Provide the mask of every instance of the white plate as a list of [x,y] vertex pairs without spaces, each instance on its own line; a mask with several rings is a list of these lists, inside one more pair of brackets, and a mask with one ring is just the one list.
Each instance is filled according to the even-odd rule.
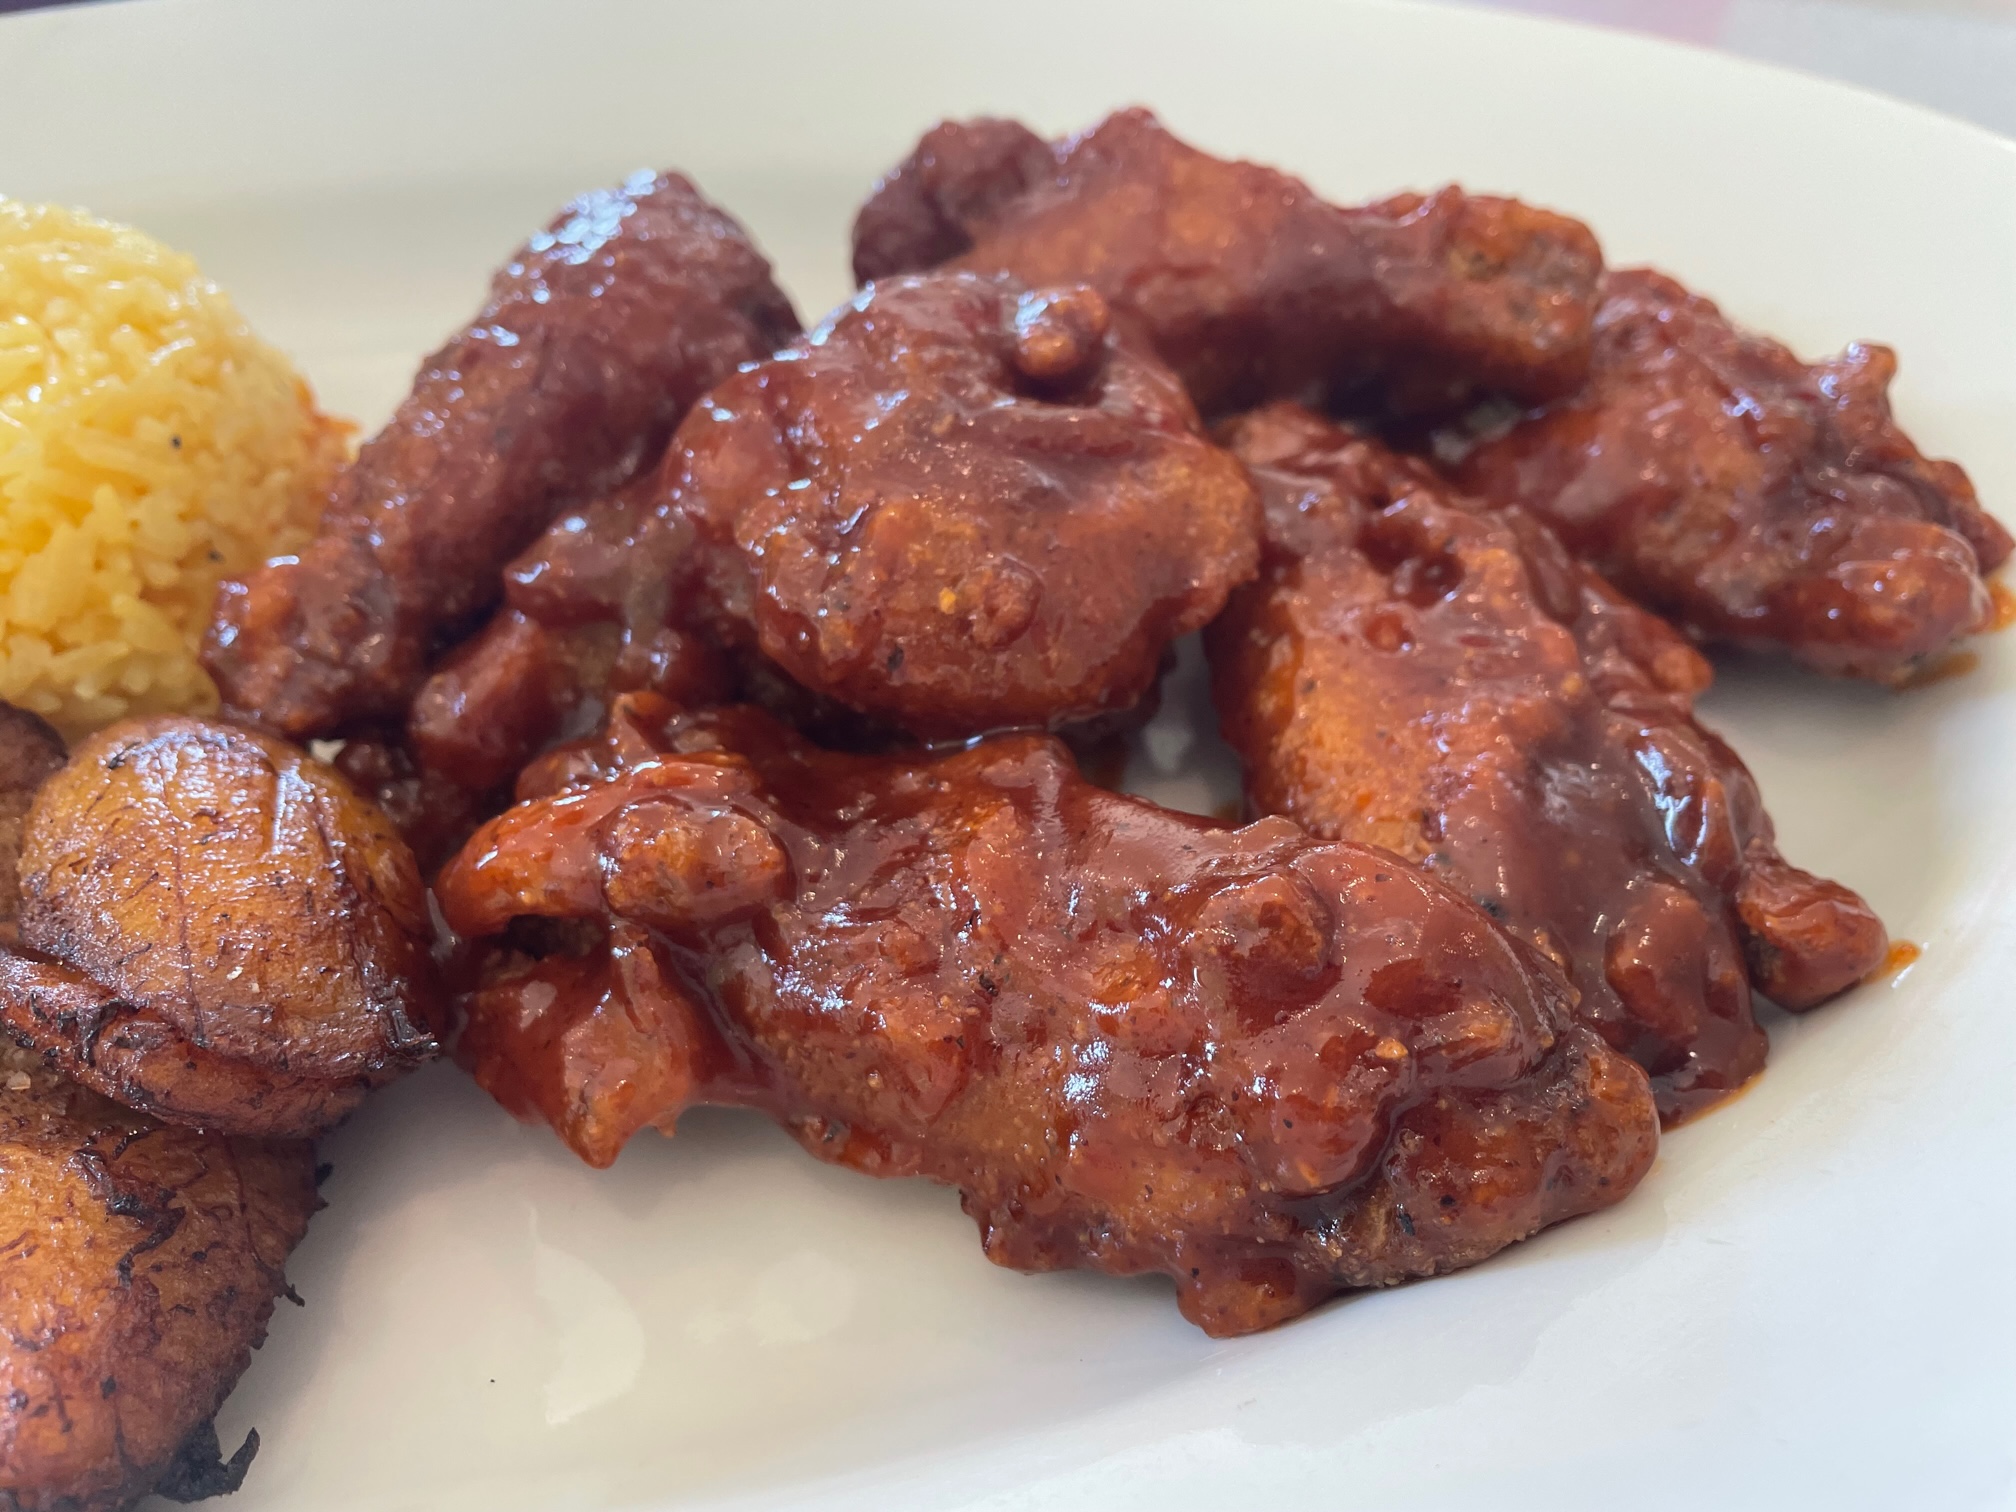
[[[757,1118],[703,1114],[596,1175],[441,1067],[383,1094],[329,1143],[329,1202],[290,1270],[308,1306],[284,1312],[222,1418],[227,1442],[256,1422],[265,1447],[233,1508],[947,1507],[2003,1507],[2016,1493],[2016,1321],[2010,1157],[2015,1150],[2016,645],[2003,636],[1972,675],[1901,696],[1748,669],[1730,673],[1708,708],[1758,771],[1792,857],[1860,887],[1926,956],[1909,974],[1776,1030],[1772,1069],[1745,1098],[1674,1137],[1634,1198],[1455,1278],[1344,1302],[1270,1335],[1213,1343],[1180,1321],[1165,1287],[1085,1276],[1027,1278],[988,1267],[951,1192],[817,1166]],[[2016,495],[2016,146],[1919,110],[1703,53],[1490,14],[1386,4],[1042,0],[972,10],[941,0],[743,5],[250,0],[109,5],[0,22],[0,188],[86,204],[193,249],[340,408],[375,422],[428,346],[472,312],[491,266],[567,196],[642,164],[682,166],[753,227],[810,317],[843,295],[846,222],[869,181],[938,116],[996,110],[1065,130],[1138,99],[1204,146],[1279,162],[1346,199],[1456,178],[1586,215],[1617,261],[1654,260],[1811,353],[1866,335],[1902,346],[1901,413],[1930,451],[1960,456],[2007,519]]]

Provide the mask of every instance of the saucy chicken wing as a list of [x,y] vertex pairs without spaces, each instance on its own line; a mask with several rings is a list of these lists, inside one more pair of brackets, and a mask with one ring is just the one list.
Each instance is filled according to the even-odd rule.
[[2012,537],[1980,504],[1958,465],[1925,458],[1894,423],[1886,394],[1897,363],[1889,348],[1856,345],[1827,363],[1804,365],[1780,343],[1740,330],[1711,303],[1658,273],[1635,270],[1609,274],[1597,320],[1594,363],[1586,386],[1473,449],[1455,472],[1462,485],[1494,503],[1521,505],[1551,525],[1570,548],[1623,590],[1702,639],[1785,652],[1819,671],[1895,682],[1991,619],[1992,605],[1981,575],[2008,559]]
[[167,1120],[242,1136],[307,1137],[340,1120],[370,1090],[433,1055],[438,1004],[426,901],[412,854],[379,812],[326,767],[279,741],[231,726],[165,715],[122,722],[90,738],[41,789],[29,814],[20,862],[20,949],[0,951],[0,1026],[77,1081],[121,1103]]
[[800,329],[789,304],[743,230],[680,176],[642,175],[576,202],[505,264],[476,320],[424,363],[409,398],[336,482],[320,534],[298,557],[277,559],[244,582],[224,583],[204,656],[230,710],[295,739],[338,734],[372,722],[401,720],[441,641],[496,601],[500,570],[568,503],[590,500],[654,462],[676,423],[699,395],[742,363],[767,356]]
[[936,266],[1012,274],[1031,285],[1088,283],[1176,369],[1207,414],[1321,390],[1342,399],[1375,383],[1401,409],[1434,407],[1478,387],[1538,400],[1566,392],[1582,380],[1602,255],[1591,232],[1577,222],[1511,201],[1447,189],[1348,210],[1324,203],[1300,181],[1265,166],[1216,159],[1179,141],[1145,110],[1120,111],[1082,135],[1049,145],[1012,121],[941,123],[878,186],[856,219],[854,268],[862,282]]
[[1005,735],[941,756],[844,756],[815,749],[751,708],[688,715],[649,695],[627,695],[600,744],[550,754],[521,780],[526,801],[489,823],[442,873],[437,892],[452,927],[486,944],[460,1051],[508,1108],[550,1122],[587,1161],[606,1165],[632,1133],[703,1101],[765,1108],[815,1154],[878,1175],[922,1174],[958,1186],[992,1260],[1019,1268],[1170,1274],[1185,1315],[1214,1334],[1238,1334],[1295,1316],[1335,1292],[1444,1272],[1628,1192],[1653,1158],[1658,1124],[1644,1074],[1573,1021],[1569,988],[1553,967],[1444,885],[1381,850],[1315,840],[1283,819],[1234,830],[1092,787],[1053,738]]
[[1752,985],[1788,1008],[1805,1009],[1853,984],[1879,964],[1888,944],[1881,924],[1857,895],[1785,863],[1752,779],[1734,752],[1692,719],[1692,698],[1709,683],[1707,663],[1666,624],[1619,597],[1519,509],[1492,511],[1453,498],[1429,469],[1289,404],[1242,418],[1228,441],[1253,470],[1267,508],[1267,555],[1259,581],[1238,593],[1207,639],[1223,731],[1246,762],[1249,801],[1258,812],[1290,816],[1319,836],[1382,845],[1430,869],[1561,965],[1580,993],[1579,1017],[1648,1071],[1666,1119],[1694,1112],[1736,1088],[1763,1065],[1767,1043],[1751,1012]]
[[685,701],[720,685],[705,646],[756,654],[810,692],[925,738],[960,738],[1002,727],[1066,725],[1134,707],[1152,687],[1170,641],[1204,624],[1257,563],[1258,504],[1241,467],[1200,435],[1196,414],[1169,370],[1110,330],[1105,301],[1080,285],[1030,291],[1008,277],[939,273],[878,283],[806,339],[720,383],[677,431],[659,480],[562,518],[506,573],[505,612],[422,688],[408,732],[424,767],[481,787],[501,783],[570,721],[593,728],[611,689],[647,689]]

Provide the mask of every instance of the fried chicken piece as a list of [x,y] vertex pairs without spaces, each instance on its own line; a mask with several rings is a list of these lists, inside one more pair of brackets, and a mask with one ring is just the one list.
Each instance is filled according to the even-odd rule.
[[1288,815],[1319,836],[1382,845],[1432,870],[1564,967],[1580,994],[1579,1017],[1650,1072],[1664,1118],[1684,1117],[1729,1093],[1763,1066],[1767,1040],[1752,1016],[1751,985],[1792,1009],[1806,1009],[1852,985],[1881,963],[1887,943],[1882,924],[1857,895],[1785,863],[1752,778],[1732,750],[1693,720],[1692,700],[1711,680],[1706,662],[1667,625],[1618,596],[1518,508],[1492,512],[1457,498],[1425,467],[1285,403],[1241,419],[1228,440],[1259,481],[1267,509],[1267,554],[1260,580],[1240,592],[1207,637],[1223,732],[1245,760],[1249,801],[1257,812]]
[[1261,165],[1216,159],[1177,140],[1146,110],[1122,110],[1080,136],[1048,145],[1016,123],[994,120],[941,123],[877,187],[855,221],[853,270],[862,282],[935,266],[1012,274],[1035,286],[1081,281],[1094,287],[1177,370],[1207,414],[1326,389],[1340,398],[1375,386],[1403,410],[1443,406],[1479,387],[1539,400],[1572,390],[1586,372],[1601,253],[1585,225],[1511,201],[1446,189],[1352,209],[1329,206],[1298,180]]
[[278,558],[246,581],[223,584],[204,656],[230,710],[295,739],[342,733],[375,721],[400,720],[444,637],[495,602],[501,570],[564,506],[594,498],[654,462],[679,419],[703,392],[744,362],[765,357],[799,331],[797,319],[743,230],[681,177],[641,175],[577,201],[505,264],[476,320],[426,361],[395,417],[337,480],[319,536],[298,558]]
[[546,1119],[592,1164],[608,1164],[631,1133],[699,1102],[753,1105],[772,1113],[814,1154],[876,1175],[925,1175],[958,1186],[991,1258],[1005,1266],[1170,1274],[1185,1315],[1214,1335],[1239,1334],[1288,1319],[1336,1292],[1448,1271],[1628,1192],[1655,1154],[1657,1121],[1643,1073],[1571,1019],[1569,989],[1553,968],[1440,883],[1380,850],[1318,841],[1279,818],[1237,831],[1092,787],[1053,738],[1000,736],[943,756],[824,753],[750,708],[689,716],[643,694],[621,699],[604,743],[548,757],[524,776],[525,802],[487,825],[443,872],[437,893],[453,927],[488,942],[484,983],[468,995],[464,1053],[484,1085],[520,1115]]
[[505,781],[555,733],[606,713],[608,690],[649,689],[684,702],[718,698],[725,674],[702,653],[706,641],[759,656],[813,693],[927,739],[960,738],[1002,727],[1062,725],[1133,708],[1151,689],[1170,641],[1205,624],[1257,563],[1258,505],[1241,468],[1204,438],[1182,388],[1161,364],[1109,330],[1105,301],[1083,286],[1028,290],[1008,277],[938,274],[885,281],[844,308],[809,338],[721,383],[678,430],[656,489],[633,488],[560,521],[508,571],[505,611],[419,693],[408,734],[422,767],[483,787]]
[[368,1091],[433,1055],[440,1005],[430,950],[432,930],[414,858],[383,816],[329,769],[282,742],[238,728],[178,716],[126,720],[90,738],[42,788],[29,815],[21,859],[20,950],[0,952],[0,1026],[85,1086],[162,1119],[244,1136],[309,1137],[343,1118]]
[[257,1447],[256,1433],[226,1463],[220,1460],[212,1419],[263,1338],[276,1298],[287,1290],[281,1267],[317,1208],[314,1150],[305,1142],[255,1141],[160,1124],[74,1085],[17,1051],[0,1056],[0,1449],[0,1503],[14,1512],[118,1512],[157,1488],[182,1500],[236,1489]]
[[[698,617],[696,543],[691,524],[667,499],[664,478],[656,472],[581,510],[564,513],[503,575],[505,599],[494,616],[442,662],[416,693],[401,741],[410,771],[422,790],[454,788],[495,800],[475,802],[479,822],[510,802],[510,786],[524,763],[557,738],[582,736],[600,725],[613,690],[650,690],[683,703],[723,702],[731,690],[730,667],[717,647],[691,627]],[[675,443],[664,465],[673,470],[680,454]]]
[[1540,410],[1468,454],[1455,474],[1462,485],[1494,503],[1521,505],[1555,528],[1572,551],[1642,603],[1669,616],[1698,639],[1780,651],[1822,672],[1896,682],[1992,618],[1991,599],[1982,577],[2010,555],[2011,534],[1982,508],[1959,466],[1923,457],[1893,420],[1886,393],[1897,362],[1887,347],[1855,345],[1830,361],[1808,367],[1778,342],[1740,330],[1711,303],[1654,271],[1631,270],[1606,277],[1590,377],[1582,391]]

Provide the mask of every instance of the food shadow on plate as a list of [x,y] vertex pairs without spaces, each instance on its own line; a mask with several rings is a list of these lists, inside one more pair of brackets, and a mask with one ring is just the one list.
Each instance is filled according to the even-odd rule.
[[[876,1182],[811,1161],[764,1118],[729,1110],[700,1109],[683,1120],[678,1138],[641,1137],[609,1173],[586,1170],[547,1131],[517,1125],[452,1068],[437,1067],[386,1093],[327,1143],[329,1201],[292,1269],[307,1309],[286,1312],[221,1421],[226,1435],[257,1425],[265,1444],[239,1505],[618,1506],[677,1487],[688,1496],[833,1465],[869,1466],[977,1434],[1031,1432],[1202,1369],[1225,1350],[1180,1322],[1161,1279],[1122,1281],[1080,1273],[1028,1278],[987,1264],[953,1192],[921,1181]],[[772,1434],[783,1410],[817,1426],[780,1448]],[[330,1443],[372,1445],[370,1456],[340,1455]],[[424,1274],[400,1260],[418,1253],[436,1258]],[[1048,1383],[1035,1395],[1010,1387],[1033,1376]]]
[[1764,658],[1718,653],[1715,685],[1700,701],[1701,722],[1729,739],[1752,769],[1776,824],[1781,847],[1799,863],[1863,891],[1896,938],[1926,944],[1925,932],[1962,897],[1979,865],[1984,838],[1954,797],[1955,753],[1973,741],[2008,680],[2005,669],[2016,649],[2005,634],[1977,638],[1955,654],[1949,671],[1900,690],[1809,676]]
[[1210,694],[1210,676],[1199,635],[1188,635],[1175,644],[1172,665],[1160,682],[1158,710],[1127,740],[1125,769],[1118,788],[1170,808],[1235,822],[1243,818],[1239,758],[1220,736]]
[[[1193,1445],[1216,1459],[1227,1437],[1274,1464],[1294,1455],[1330,1456],[1375,1435],[1402,1431],[1421,1414],[1475,1393],[1522,1393],[1535,1370],[1547,1368],[1551,1335],[1572,1315],[1590,1313],[1621,1329],[1636,1303],[1632,1280],[1672,1239],[1657,1168],[1630,1201],[1560,1225],[1458,1273],[1432,1281],[1338,1296],[1290,1326],[1226,1342],[1199,1371],[1168,1375],[1131,1396],[1111,1398],[1061,1424],[1043,1440],[1035,1506],[1052,1505],[1039,1493],[1054,1482],[1057,1505],[1100,1504],[1096,1487],[1130,1487],[1136,1496],[1113,1495],[1114,1504],[1145,1505],[1144,1485],[1172,1491]],[[891,1480],[907,1474],[934,1488],[934,1504],[993,1506],[989,1495],[1032,1474],[1028,1438],[990,1433],[941,1442],[890,1467],[855,1470],[755,1489],[709,1508],[774,1506],[780,1498],[841,1512],[878,1512],[892,1504]],[[1702,1251],[1703,1265],[1727,1267],[1730,1251]]]

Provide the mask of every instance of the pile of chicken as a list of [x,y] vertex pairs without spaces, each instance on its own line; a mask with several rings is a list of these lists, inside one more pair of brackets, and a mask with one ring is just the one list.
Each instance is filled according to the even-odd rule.
[[[206,656],[234,723],[115,730],[79,753],[36,800],[22,856],[21,947],[3,960],[5,1024],[49,1066],[158,1120],[251,1137],[293,1184],[258,1255],[273,1277],[313,1198],[296,1144],[448,1029],[432,1008],[423,896],[388,814],[433,880],[459,1057],[507,1108],[547,1122],[592,1165],[700,1102],[762,1108],[824,1160],[955,1184],[998,1263],[1171,1275],[1185,1316],[1218,1335],[1270,1326],[1340,1291],[1444,1272],[1628,1193],[1653,1160],[1659,1129],[1740,1087],[1764,1062],[1755,996],[1801,1011],[1850,987],[1884,959],[1884,928],[1856,894],[1788,863],[1743,763],[1693,716],[1709,641],[1778,651],[1821,671],[1901,682],[1992,618],[1988,573],[2011,549],[1956,466],[1924,459],[1890,419],[1881,347],[1810,367],[1657,273],[1606,270],[1589,229],[1555,214],[1453,190],[1340,209],[1273,169],[1207,157],[1137,110],[1054,144],[1004,120],[940,125],[878,185],[854,226],[859,296],[806,334],[743,231],[679,176],[643,177],[578,204],[505,266],[477,320],[425,363],[409,398],[338,483],[319,539],[222,593]],[[1233,828],[1090,784],[1071,751],[1146,715],[1173,640],[1203,629],[1224,733],[1246,762],[1250,823]],[[289,814],[297,861],[262,884],[308,919],[349,919],[338,956],[285,947],[212,902],[204,868],[260,864]],[[118,1110],[95,1101],[57,1144],[102,1145]],[[280,742],[338,741],[351,790]]]

